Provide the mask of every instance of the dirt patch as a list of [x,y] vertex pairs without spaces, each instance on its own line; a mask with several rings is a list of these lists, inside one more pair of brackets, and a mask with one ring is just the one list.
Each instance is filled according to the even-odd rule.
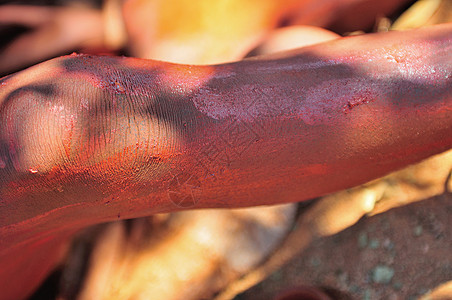
[[312,285],[331,288],[345,292],[352,299],[416,299],[443,283],[452,280],[452,194],[444,194],[423,201],[390,210],[384,213],[363,219],[353,226],[335,235],[319,239],[297,255],[285,266],[272,274],[263,282],[236,297],[237,300],[254,299],[270,299],[287,289],[301,285]]

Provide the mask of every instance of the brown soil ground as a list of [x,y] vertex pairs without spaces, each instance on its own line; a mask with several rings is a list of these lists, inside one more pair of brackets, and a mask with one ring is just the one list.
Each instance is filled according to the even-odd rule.
[[[291,261],[278,271],[274,272],[263,282],[236,297],[237,300],[256,299],[271,299],[283,291],[301,285],[311,285],[330,288],[344,292],[348,299],[417,299],[433,290],[438,286],[452,279],[452,194],[443,194],[438,196],[387,211],[381,214],[361,219],[357,224],[335,235],[319,239],[313,242],[303,251],[297,254]],[[441,296],[433,299],[452,299],[452,287]]]

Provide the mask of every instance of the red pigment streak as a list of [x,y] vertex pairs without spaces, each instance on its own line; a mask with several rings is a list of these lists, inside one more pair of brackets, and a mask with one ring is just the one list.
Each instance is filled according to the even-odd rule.
[[358,95],[353,96],[350,100],[348,100],[346,105],[344,106],[344,110],[346,113],[351,111],[354,108],[360,105],[367,104],[372,102],[376,100],[375,99],[374,96],[373,98],[370,92],[365,92],[364,94]]
[[74,121],[73,117],[71,117],[69,126],[66,124],[65,132],[67,133],[67,137],[63,139],[63,145],[67,159],[71,157],[71,150],[72,140],[74,128]]

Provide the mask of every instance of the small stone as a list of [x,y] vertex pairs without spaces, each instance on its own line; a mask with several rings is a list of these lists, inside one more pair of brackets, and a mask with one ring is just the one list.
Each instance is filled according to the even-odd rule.
[[336,274],[336,279],[339,284],[343,286],[347,286],[348,281],[349,277],[347,272],[344,272],[340,270]]
[[394,284],[392,285],[394,289],[398,291],[399,289],[400,291],[403,286],[402,283],[398,282],[394,282],[396,283],[392,283]]
[[414,231],[414,235],[416,236],[420,236],[423,232],[423,227],[420,225],[419,225],[415,227],[413,233]]
[[372,281],[376,283],[384,284],[388,284],[392,279],[394,275],[394,270],[391,268],[387,266],[381,265],[375,267],[372,271]]
[[352,293],[356,293],[360,291],[361,290],[359,286],[355,284],[351,284],[349,288],[349,291]]
[[371,239],[369,243],[369,248],[372,249],[376,249],[378,248],[380,243],[379,242],[377,239]]
[[317,267],[321,265],[321,260],[319,258],[315,257],[314,257],[312,258],[311,258],[310,262],[313,267]]
[[363,249],[364,248],[367,246],[368,242],[368,238],[367,233],[363,232],[361,232],[358,237],[358,244],[359,248]]
[[383,243],[383,247],[388,250],[393,250],[395,245],[394,244],[390,239],[385,239]]
[[372,291],[368,289],[367,288],[364,292],[362,299],[365,300],[371,300],[372,298]]

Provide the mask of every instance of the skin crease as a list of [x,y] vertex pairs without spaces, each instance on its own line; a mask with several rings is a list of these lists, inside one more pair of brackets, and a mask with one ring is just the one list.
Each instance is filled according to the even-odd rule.
[[192,208],[225,207],[240,207],[301,201],[360,184],[452,147],[452,24],[405,32],[395,32],[346,38],[298,50],[221,65],[207,66],[189,66],[137,59],[72,55],[52,60],[0,80],[0,236],[0,299],[24,299],[41,281],[58,260],[67,240],[79,229],[96,223]]

